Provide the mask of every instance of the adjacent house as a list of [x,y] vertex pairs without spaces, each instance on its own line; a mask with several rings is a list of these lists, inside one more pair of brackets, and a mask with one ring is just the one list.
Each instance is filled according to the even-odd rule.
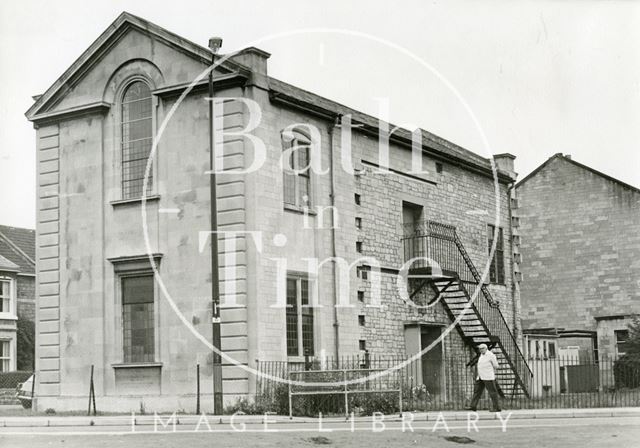
[[569,155],[555,154],[516,185],[517,199],[517,211],[522,237],[520,248],[522,255],[521,269],[525,275],[521,284],[522,322],[527,341],[526,348],[529,357],[533,359],[564,357],[583,361],[603,359],[614,360],[624,353],[628,332],[627,327],[633,316],[640,314],[640,189],[620,181],[572,159]]
[[[491,161],[423,130],[418,132],[422,143],[412,152],[415,134],[403,129],[381,135],[377,119],[269,76],[267,52],[251,47],[219,62],[214,73],[215,96],[227,98],[214,127],[224,146],[216,161],[225,170],[217,175],[217,225],[226,235],[218,238],[221,298],[222,389],[226,403],[255,393],[257,361],[272,360],[303,362],[306,355],[323,358],[369,354],[410,356],[433,344],[419,377],[432,393],[446,393],[458,387],[458,372],[451,371],[445,360],[455,356],[469,359],[480,341],[492,344],[501,364],[500,381],[505,391],[526,394],[530,373],[520,349],[519,305],[510,197],[516,176],[511,154],[495,156],[498,169],[495,180]],[[212,51],[131,14],[123,13],[30,108],[26,115],[36,128],[38,165],[37,266],[37,407],[61,410],[85,408],[92,373],[100,410],[194,410],[198,364],[202,391],[211,400],[214,357],[208,344],[212,341],[209,137],[210,117],[206,76],[200,76],[212,63]],[[380,157],[380,141],[389,140],[388,156]],[[403,271],[423,277],[402,277]],[[424,169],[413,170],[416,160]],[[501,208],[496,221],[496,200]]]
[[18,318],[33,322],[35,318],[35,230],[0,225],[0,372],[5,372],[19,370],[31,370],[33,366],[33,355],[29,353],[19,353],[19,349],[28,351],[29,347],[19,347],[17,339],[17,324]]

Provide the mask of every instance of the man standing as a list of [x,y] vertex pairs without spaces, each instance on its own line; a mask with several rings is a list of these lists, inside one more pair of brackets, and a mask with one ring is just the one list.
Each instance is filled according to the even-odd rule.
[[493,407],[490,412],[501,412],[495,378],[495,373],[499,367],[496,356],[489,350],[486,344],[480,344],[478,347],[480,354],[477,364],[477,372],[473,397],[470,406],[466,409],[476,411],[478,402],[482,396],[484,389],[486,388],[492,401]]

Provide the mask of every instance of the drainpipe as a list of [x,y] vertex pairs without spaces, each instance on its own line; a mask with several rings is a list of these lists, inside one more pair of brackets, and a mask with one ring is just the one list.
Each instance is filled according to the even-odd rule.
[[519,291],[517,284],[515,269],[513,234],[512,205],[512,192],[516,182],[511,182],[508,187],[507,191],[508,209],[510,227],[510,238],[509,245],[511,260],[511,272],[512,284],[511,288],[512,298],[513,328],[515,337],[517,342],[521,333],[518,323],[517,317],[518,313]]
[[[209,113],[210,177],[211,237],[212,303],[212,343],[214,350],[212,360],[213,398],[213,415],[222,415],[223,409],[223,387],[221,357],[220,353],[221,347],[221,330],[220,307],[218,243],[217,232],[218,227],[217,218],[217,190],[215,168],[215,145],[214,134],[215,128],[214,105],[214,93],[213,68],[209,73],[208,85],[209,105]],[[212,53],[212,65],[215,64],[216,55],[222,44],[222,38],[214,37],[209,40],[209,47]]]
[[336,127],[339,127],[340,115],[336,115],[333,123],[328,127],[330,158],[331,188],[330,187],[331,211],[332,256],[333,264],[334,290],[333,318],[334,336],[335,341],[334,346],[334,354],[336,361],[339,359],[340,349],[339,337],[338,304],[339,285],[338,274],[338,264],[336,260],[337,255],[336,242],[336,231],[335,200],[335,190],[336,192],[335,181],[334,142],[334,131]]

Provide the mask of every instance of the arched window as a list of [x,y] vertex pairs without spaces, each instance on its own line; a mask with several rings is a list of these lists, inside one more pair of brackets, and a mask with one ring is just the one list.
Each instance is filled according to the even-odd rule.
[[[122,99],[121,132],[122,160],[122,199],[131,199],[143,196],[143,184],[145,171],[153,140],[152,115],[152,99],[150,87],[144,81],[135,81],[126,88]],[[153,180],[153,173],[151,169],[148,180],[147,195],[151,191]]]
[[310,196],[311,194],[311,171],[310,167],[311,147],[311,140],[307,135],[297,130],[291,131],[289,130],[282,135],[283,139],[283,150],[285,151],[293,149],[289,154],[288,160],[284,161],[283,179],[284,189],[284,201],[285,207],[291,207],[299,209],[311,206]]

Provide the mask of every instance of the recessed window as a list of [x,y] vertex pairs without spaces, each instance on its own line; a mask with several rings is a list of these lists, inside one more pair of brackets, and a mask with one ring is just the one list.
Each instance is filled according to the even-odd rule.
[[496,233],[496,227],[492,225],[488,225],[488,253],[491,253],[492,245],[493,247],[494,238],[497,234],[497,241],[496,248],[490,267],[489,278],[490,283],[505,284],[504,248],[503,233],[503,228],[498,228]]
[[361,339],[360,341],[359,339],[359,350],[361,351],[365,351],[366,349],[366,340]]
[[359,315],[358,317],[358,321],[360,326],[365,326],[366,322],[365,320],[365,316],[363,315]]
[[356,250],[358,253],[362,253],[363,247],[363,243],[359,241],[357,242],[356,243]]
[[436,165],[436,172],[438,173],[442,173],[443,171],[443,164],[439,162],[436,162],[435,167]]
[[362,219],[361,217],[357,217],[356,216],[355,221],[356,228],[361,229],[362,229]]
[[363,280],[367,280],[368,278],[368,274],[366,268],[363,266],[358,266],[357,269],[357,277],[363,279]]
[[10,342],[11,341],[0,341],[0,372],[9,372],[11,369]]
[[629,330],[615,330],[616,346],[616,350],[617,356],[622,356],[626,354],[629,337]]
[[[152,120],[152,101],[151,90],[145,82],[135,81],[126,88],[122,101],[121,114],[121,139],[122,159],[121,172],[122,186],[122,196],[124,200],[143,197],[143,186],[146,168],[152,146],[153,137]],[[153,181],[153,170],[150,170],[147,183],[147,195],[151,192]]]
[[125,363],[149,362],[155,362],[155,323],[154,300],[154,283],[153,274],[121,278],[122,296],[123,353]]
[[286,330],[287,356],[314,356],[314,321],[313,308],[310,302],[310,282],[306,276],[291,273],[287,275],[286,284],[286,297],[287,301],[286,316]]
[[305,138],[301,136],[283,145],[284,150],[295,148],[291,152],[289,158],[284,164],[283,174],[284,194],[284,203],[289,206],[301,208],[310,206],[311,173],[310,162],[310,142]]
[[12,279],[0,279],[0,313],[8,313],[12,312],[12,299],[11,301],[12,293]]
[[357,291],[357,297],[359,302],[364,302],[365,298],[365,294],[364,291]]
[[361,195],[356,193],[354,196],[354,201],[356,205],[361,205]]

